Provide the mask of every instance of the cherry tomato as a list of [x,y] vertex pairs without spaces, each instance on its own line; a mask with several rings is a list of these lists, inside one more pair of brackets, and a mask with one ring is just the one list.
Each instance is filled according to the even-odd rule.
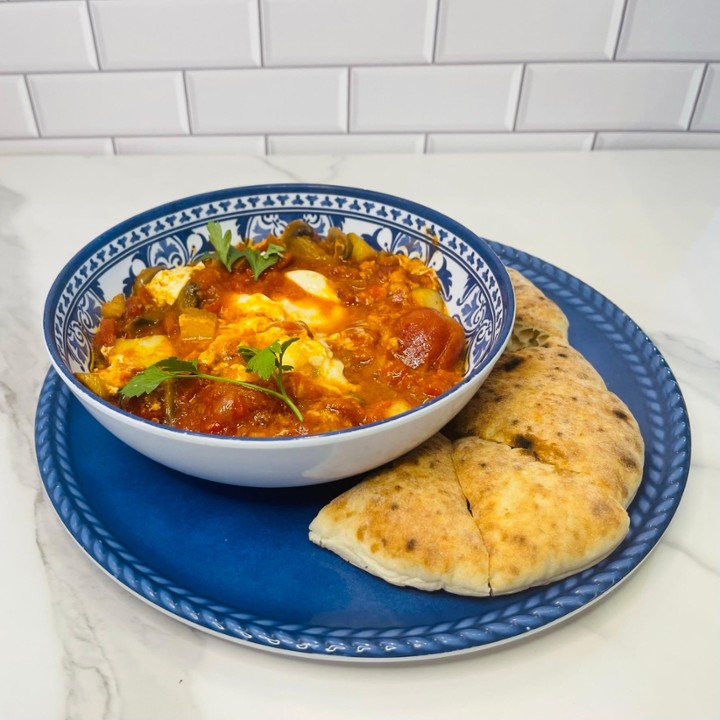
[[400,359],[409,367],[414,369],[422,366],[435,367],[445,370],[451,369],[459,359],[463,352],[465,341],[463,328],[456,320],[432,308],[420,307],[411,310],[399,319],[397,333],[400,343]]

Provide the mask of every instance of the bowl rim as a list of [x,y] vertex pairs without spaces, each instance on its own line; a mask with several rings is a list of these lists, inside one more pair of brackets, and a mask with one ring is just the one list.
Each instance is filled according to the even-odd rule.
[[[300,442],[310,445],[329,439],[341,439],[350,434],[354,437],[382,432],[389,423],[402,424],[411,416],[424,413],[447,402],[462,389],[477,380],[483,371],[498,359],[509,341],[514,321],[516,309],[514,291],[507,269],[486,239],[478,235],[466,226],[441,212],[417,202],[384,192],[349,186],[320,183],[266,183],[262,184],[230,187],[193,194],[151,207],[115,224],[84,245],[64,264],[47,292],[43,313],[43,337],[52,365],[76,396],[105,414],[110,414],[127,425],[138,425],[156,435],[181,437],[196,444],[211,444],[220,446],[293,445]],[[61,358],[51,330],[54,314],[58,299],[79,265],[110,240],[162,215],[181,211],[194,205],[214,202],[242,195],[283,192],[326,193],[349,196],[359,199],[385,203],[422,216],[430,222],[441,225],[459,237],[482,256],[497,280],[502,302],[506,310],[501,325],[495,350],[470,371],[454,386],[431,400],[401,413],[372,423],[315,434],[273,437],[226,436],[175,428],[150,421],[130,413],[95,395],[77,380]],[[336,209],[333,214],[343,215],[343,209]]]

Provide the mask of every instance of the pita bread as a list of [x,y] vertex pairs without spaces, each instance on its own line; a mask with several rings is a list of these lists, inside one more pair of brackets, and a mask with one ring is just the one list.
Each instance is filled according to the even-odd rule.
[[601,377],[582,355],[566,343],[555,341],[550,346],[544,347],[529,346],[512,352],[506,351],[498,361],[480,390],[451,422],[449,428],[451,436],[482,435],[479,428],[474,427],[483,412],[483,407],[490,399],[501,400],[521,395],[524,399],[531,383],[540,383],[544,389],[554,389],[560,393],[568,387],[568,383],[578,384],[598,389],[605,389],[605,384]]
[[567,346],[555,345],[551,348],[531,347],[503,355],[490,376],[467,406],[451,422],[448,431],[452,438],[471,436],[531,450],[539,460],[556,466],[562,470],[584,473],[589,483],[604,490],[627,508],[642,478],[644,447],[639,428],[630,410],[615,394],[607,390],[601,378],[578,353]]
[[569,324],[567,318],[560,308],[532,283],[520,273],[512,268],[507,268],[514,289],[516,302],[516,315],[512,333],[507,348],[512,351],[522,347],[543,345],[553,338],[567,341]]
[[391,583],[429,590],[444,589],[453,593],[478,596],[489,596],[487,552],[458,483],[453,464],[451,443],[441,435],[436,435],[394,464],[382,469],[363,482],[347,491],[323,508],[310,525],[310,540],[334,552],[349,562]]
[[614,550],[628,532],[629,518],[623,507],[603,491],[588,485],[582,475],[564,472],[551,465],[538,461],[531,452],[472,437],[457,441],[454,456],[460,483],[489,553],[489,581],[493,594],[513,592],[559,579],[593,565]]
[[491,391],[483,392],[478,400],[453,426],[463,436],[473,436],[515,447],[531,450],[538,459],[561,469],[585,474],[587,483],[603,490],[626,507],[634,496],[642,476],[643,460],[643,444],[637,424],[629,410],[621,400],[608,391],[570,383],[564,391],[542,387],[541,377],[528,380],[537,383],[522,394],[501,394]]
[[498,361],[489,379],[497,388],[504,383],[511,382],[515,390],[526,389],[518,387],[517,383],[522,382],[522,375],[544,376],[547,383],[552,385],[561,386],[569,380],[588,386],[602,389],[606,388],[604,380],[583,355],[564,341],[549,339],[545,345],[524,347],[512,352],[507,350]]
[[567,343],[568,322],[563,312],[526,278],[510,269],[517,305],[514,339],[472,401],[445,429],[452,443],[440,434],[359,484],[323,508],[310,526],[310,540],[392,583],[478,596],[515,592],[578,572],[601,560],[620,543],[628,531],[629,519],[625,509],[634,496],[642,476],[644,447],[638,424],[625,404],[607,388],[601,377],[581,354]]

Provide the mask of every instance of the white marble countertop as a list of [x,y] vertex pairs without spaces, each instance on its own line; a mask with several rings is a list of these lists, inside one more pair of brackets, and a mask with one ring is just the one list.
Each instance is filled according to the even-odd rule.
[[[671,152],[319,158],[130,158],[0,158],[0,239],[3,255],[1,360],[2,368],[0,476],[3,482],[0,611],[4,629],[1,650],[0,717],[9,719],[98,718],[146,719],[325,718],[553,718],[716,718],[720,716],[720,462],[718,436],[720,429],[720,151]],[[667,359],[685,394],[693,432],[692,466],[685,494],[669,530],[642,566],[612,594],[567,621],[523,640],[467,655],[421,663],[383,665],[313,662],[236,645],[183,625],[133,597],[94,565],[64,530],[42,488],[34,450],[34,416],[40,386],[49,366],[41,335],[41,306],[54,275],[78,248],[120,220],[162,202],[193,193],[236,185],[297,180],[363,186],[412,198],[457,218],[480,234],[544,258],[592,285],[620,306],[645,330]]]

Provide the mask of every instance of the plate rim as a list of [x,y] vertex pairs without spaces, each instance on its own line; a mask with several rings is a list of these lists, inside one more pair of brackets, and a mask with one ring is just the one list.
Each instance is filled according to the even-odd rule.
[[[36,451],[44,487],[64,527],[91,559],[126,589],[165,613],[198,629],[243,645],[316,659],[377,662],[445,657],[493,647],[531,635],[565,620],[595,603],[628,578],[655,548],[675,515],[687,483],[691,453],[691,431],[686,405],[678,382],[660,351],[636,323],[614,303],[582,281],[554,265],[515,248],[487,240],[504,264],[515,267],[546,292],[605,325],[606,335],[644,381],[638,389],[644,398],[655,390],[647,376],[650,371],[663,394],[667,418],[650,411],[649,415],[673,440],[671,461],[660,467],[645,468],[643,482],[650,482],[645,473],[661,473],[664,490],[647,510],[652,512],[632,543],[625,542],[605,560],[573,576],[533,589],[544,596],[541,601],[510,606],[494,613],[486,613],[480,625],[476,616],[424,626],[374,629],[311,627],[251,616],[237,608],[229,608],[202,597],[160,575],[129,553],[104,529],[74,484],[69,456],[61,442],[64,431],[51,418],[66,411],[68,403],[75,400],[54,369],[48,371],[38,402],[35,435]],[[659,442],[654,435],[645,439],[646,445]]]

